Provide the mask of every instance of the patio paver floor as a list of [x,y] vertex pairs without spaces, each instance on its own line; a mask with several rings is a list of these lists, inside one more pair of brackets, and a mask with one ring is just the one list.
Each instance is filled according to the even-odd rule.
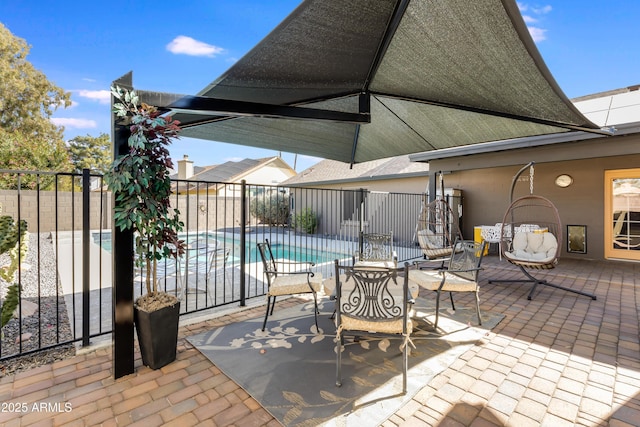
[[[640,265],[635,263],[581,261],[562,259],[556,269],[538,273],[554,283],[595,293],[598,300],[547,287],[539,287],[531,302],[527,300],[530,284],[486,284],[487,279],[521,279],[520,270],[490,255],[482,265],[481,309],[504,313],[506,318],[483,339],[424,387],[414,398],[382,425],[387,426],[606,426],[619,427],[640,425],[640,345],[639,341]],[[0,423],[4,426],[93,425],[116,426],[191,426],[275,426],[280,424],[255,401],[186,341],[185,337],[221,325],[263,315],[264,306],[259,306],[181,327],[177,361],[157,371],[144,367],[137,356],[135,374],[113,380],[111,347],[93,349],[68,359],[0,379]],[[456,304],[473,306],[472,296],[457,297]],[[294,298],[277,304],[297,304]]]

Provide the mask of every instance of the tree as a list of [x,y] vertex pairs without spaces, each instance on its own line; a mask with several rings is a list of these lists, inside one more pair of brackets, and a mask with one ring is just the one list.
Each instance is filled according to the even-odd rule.
[[72,164],[75,172],[79,173],[85,168],[89,169],[94,172],[105,173],[109,168],[112,161],[111,150],[111,142],[110,137],[107,133],[102,133],[97,137],[93,137],[89,135],[83,136],[78,136],[69,141],[68,146]]
[[[27,136],[21,131],[8,131],[0,127],[0,169],[43,171],[71,172],[68,149],[61,139],[53,140],[47,143],[43,143],[41,138]],[[0,188],[7,189],[18,189],[17,176],[12,174],[0,174]],[[25,174],[21,177],[20,188],[27,189],[35,189],[38,182],[36,176],[32,174]],[[41,190],[53,190],[54,176],[42,175],[39,182]],[[64,183],[61,188],[70,188],[68,183]]]
[[[69,171],[69,159],[67,150],[63,140],[63,128],[55,125],[49,120],[58,107],[66,108],[71,104],[70,94],[49,81],[43,73],[35,69],[31,63],[26,60],[30,48],[24,40],[14,36],[4,25],[0,24],[0,168],[45,171]],[[2,188],[17,188],[17,181],[15,177],[3,176]],[[36,178],[25,176],[21,183],[21,188],[35,188]],[[47,189],[52,183],[40,181],[41,188]],[[44,181],[53,181],[51,176]]]

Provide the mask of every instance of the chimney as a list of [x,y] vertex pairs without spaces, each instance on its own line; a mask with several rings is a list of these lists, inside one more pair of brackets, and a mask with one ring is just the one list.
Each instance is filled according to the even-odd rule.
[[194,174],[194,170],[193,161],[189,161],[188,155],[185,154],[182,160],[178,160],[178,179],[187,179],[191,178]]

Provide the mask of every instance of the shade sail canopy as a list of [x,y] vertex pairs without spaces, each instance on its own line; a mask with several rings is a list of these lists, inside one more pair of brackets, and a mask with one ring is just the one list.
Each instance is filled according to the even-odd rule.
[[597,131],[598,127],[583,116],[563,94],[542,60],[514,0],[306,0],[254,48],[195,97],[186,97],[167,106],[183,124],[183,136],[292,152],[353,163],[394,156],[513,138],[578,130]]

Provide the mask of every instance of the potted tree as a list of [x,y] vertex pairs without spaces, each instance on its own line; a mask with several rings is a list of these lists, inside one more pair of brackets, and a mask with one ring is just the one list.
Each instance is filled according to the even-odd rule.
[[116,158],[105,175],[105,183],[115,196],[114,223],[120,230],[133,230],[135,238],[136,267],[143,273],[147,291],[134,302],[134,322],[140,346],[143,363],[153,369],[157,369],[175,360],[180,302],[174,295],[159,291],[158,284],[159,261],[169,258],[176,260],[185,253],[185,245],[178,235],[184,226],[179,217],[179,211],[171,207],[170,200],[171,190],[170,171],[173,165],[168,148],[173,139],[178,137],[180,123],[160,114],[157,108],[141,103],[135,92],[111,87],[111,93],[117,101],[114,105],[114,113],[130,127],[129,152]]

